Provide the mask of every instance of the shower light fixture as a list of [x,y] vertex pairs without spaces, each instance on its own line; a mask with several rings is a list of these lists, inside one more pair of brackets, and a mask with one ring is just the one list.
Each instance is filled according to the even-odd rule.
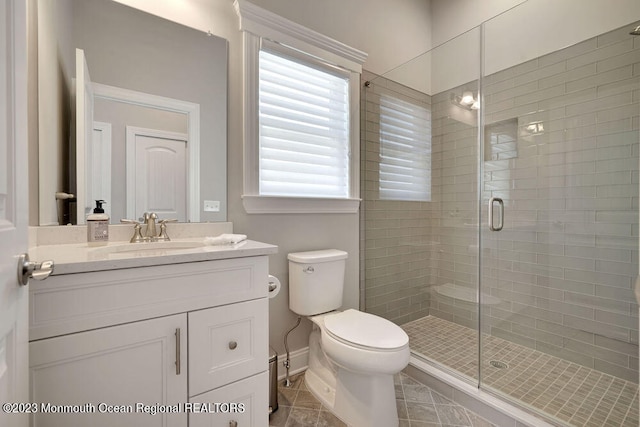
[[475,100],[472,92],[470,91],[464,91],[462,97],[460,100],[460,104],[466,106],[470,106],[474,104]]
[[452,104],[456,105],[462,108],[469,110],[476,110],[480,108],[480,104],[479,99],[480,98],[476,99],[472,91],[463,91],[462,96],[451,93],[451,100]]

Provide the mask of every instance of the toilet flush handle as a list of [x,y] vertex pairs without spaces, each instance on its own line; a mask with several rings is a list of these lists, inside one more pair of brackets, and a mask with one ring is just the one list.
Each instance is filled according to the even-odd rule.
[[302,270],[306,273],[310,274],[314,272],[314,268],[311,266],[309,266]]

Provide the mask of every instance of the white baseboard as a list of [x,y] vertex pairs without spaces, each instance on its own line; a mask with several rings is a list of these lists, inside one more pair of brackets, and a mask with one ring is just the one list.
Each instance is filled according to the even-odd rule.
[[[305,347],[300,349],[290,352],[290,364],[289,375],[291,376],[302,372],[306,370],[308,366],[309,347]],[[286,373],[286,369],[284,365],[286,358],[286,353],[278,355],[277,363],[278,369],[278,380],[285,379]]]

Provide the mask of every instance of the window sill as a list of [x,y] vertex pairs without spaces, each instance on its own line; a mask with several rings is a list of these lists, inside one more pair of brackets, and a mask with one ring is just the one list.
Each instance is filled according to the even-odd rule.
[[361,199],[315,198],[292,197],[245,195],[242,196],[245,211],[249,214],[283,214],[287,213],[302,214],[333,213],[357,213],[359,209]]

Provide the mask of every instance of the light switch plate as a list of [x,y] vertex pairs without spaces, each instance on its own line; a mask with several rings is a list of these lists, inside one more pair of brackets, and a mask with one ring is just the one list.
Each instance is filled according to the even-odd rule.
[[204,202],[204,211],[207,212],[219,212],[220,210],[220,201],[216,201],[206,200]]

